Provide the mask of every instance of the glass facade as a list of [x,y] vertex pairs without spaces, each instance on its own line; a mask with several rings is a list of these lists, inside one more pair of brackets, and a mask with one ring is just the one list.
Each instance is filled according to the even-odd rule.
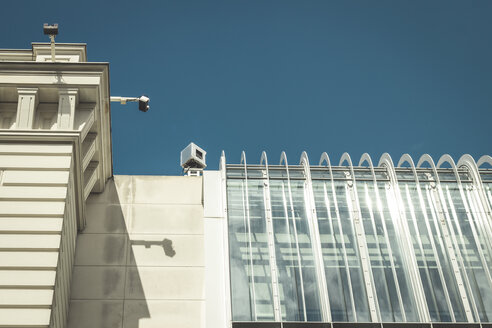
[[222,167],[226,188],[232,318],[232,322],[337,322],[456,323],[465,322],[486,323],[492,321],[492,215],[492,170],[477,168],[475,162],[462,158],[457,165],[447,156],[436,165],[428,155],[423,156],[416,167],[410,157],[405,155],[396,168],[390,157],[384,154],[376,168],[366,154],[358,166],[353,166],[349,156],[345,154],[339,166],[331,165],[325,153],[319,166],[310,166],[304,153],[300,165],[287,165],[286,156],[280,165],[266,165],[265,154],[261,164],[229,164]]

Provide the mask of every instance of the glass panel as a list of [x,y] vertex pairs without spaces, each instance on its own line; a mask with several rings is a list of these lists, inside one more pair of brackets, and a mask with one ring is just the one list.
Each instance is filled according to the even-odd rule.
[[370,321],[368,301],[363,278],[358,247],[355,236],[351,208],[349,192],[346,181],[335,181],[335,191],[336,195],[335,200],[338,211],[339,230],[340,238],[346,257],[345,265],[347,269],[347,282],[352,290],[352,296],[354,303],[355,313],[348,312],[349,321],[366,322]]
[[397,178],[399,181],[403,180],[407,180],[414,181],[415,179],[415,177],[413,171],[409,170],[401,171],[397,170],[396,173]]
[[343,234],[340,233],[340,226],[335,203],[333,198],[332,185],[331,181],[317,181],[313,180],[313,187],[321,244],[329,299],[332,319],[334,321],[346,321],[353,320],[354,314],[352,310],[353,306],[353,296],[348,285],[348,266],[346,266],[346,259],[344,247],[342,240]]
[[226,171],[227,177],[236,178],[244,178],[245,174],[244,168],[233,168],[235,169],[228,168]]
[[[483,182],[484,194],[467,179],[459,186],[452,170],[440,169],[441,185],[436,187],[431,169],[421,167],[418,174],[423,180],[418,186],[410,169],[396,169],[402,205],[395,194],[394,186],[385,178],[374,183],[367,168],[355,169],[357,192],[360,208],[353,208],[345,167],[334,167],[335,182],[331,180],[328,168],[312,168],[314,200],[320,236],[322,256],[332,320],[350,322],[370,322],[367,294],[361,267],[361,262],[353,220],[354,211],[360,212],[380,315],[383,322],[420,322],[415,288],[423,287],[423,294],[432,322],[466,322],[467,318],[452,261],[456,260],[463,280],[466,295],[472,308],[475,321],[488,322],[492,321],[492,220],[489,210],[492,206],[492,182]],[[274,321],[269,250],[265,216],[264,169],[258,166],[248,166],[248,176],[255,179],[244,181],[244,169],[236,166],[227,167],[227,185],[232,311],[233,321]],[[276,255],[282,321],[321,321],[319,286],[313,252],[311,215],[306,204],[310,201],[301,167],[293,166],[290,185],[285,168],[275,165],[270,171],[270,193],[274,234],[274,244],[271,248]],[[385,176],[385,172],[379,169],[380,176]],[[460,175],[470,177],[461,170]],[[450,259],[453,252],[457,259]]]
[[[374,182],[358,182],[357,185],[361,216],[364,228],[369,255],[380,312],[381,320],[385,322],[404,321],[400,305],[400,292],[398,287],[397,273],[395,269],[392,246],[388,244],[389,239],[382,209],[378,204],[380,200],[374,188]],[[395,242],[398,240],[393,238]]]
[[282,320],[287,321],[321,321],[318,285],[315,273],[314,258],[312,251],[311,239],[305,206],[304,181],[291,181],[291,194],[287,181],[277,180],[271,180],[270,184],[273,222],[275,238],[275,244],[280,295]]
[[247,170],[248,178],[253,179],[263,178],[265,172],[266,175],[266,170],[262,169],[252,169],[248,168]]
[[277,168],[273,169],[269,167],[269,177],[272,179],[276,178],[280,178],[287,179],[287,172],[285,168]]
[[292,222],[289,218],[289,211],[287,205],[287,182],[279,180],[270,180],[271,201],[273,225],[275,240],[275,246],[278,276],[282,321],[304,321],[304,309],[300,290],[299,261]]
[[270,270],[263,198],[263,180],[249,180],[247,188],[244,180],[227,180],[229,227],[229,238],[231,281],[232,313],[234,321],[274,321]]
[[440,181],[456,181],[456,176],[452,170],[448,170],[450,171],[438,171],[438,173]]
[[400,191],[405,207],[405,215],[407,219],[410,235],[414,236],[413,241],[413,250],[416,256],[420,279],[423,286],[428,309],[432,322],[448,322],[452,321],[451,314],[451,306],[448,293],[446,289],[446,283],[443,275],[443,271],[437,251],[440,240],[436,243],[434,230],[432,230],[429,217],[429,211],[421,191],[414,182],[407,182],[405,183],[400,183]]
[[305,204],[309,201],[306,198],[307,194],[304,181],[297,180],[291,181],[292,203],[295,221],[295,225],[300,254],[304,292],[306,311],[307,321],[321,321],[321,313],[319,295],[318,282],[316,276],[316,271],[314,259],[311,232]]
[[480,175],[481,178],[484,183],[491,182],[492,180],[492,172],[490,171],[485,171],[487,172],[482,171],[481,170]]
[[331,176],[328,168],[324,168],[326,169],[321,169],[311,170],[311,176],[312,180],[321,179],[331,179]]
[[369,169],[362,169],[358,168],[360,169],[354,169],[354,173],[356,180],[362,179],[363,180],[373,180],[373,176],[371,170]]
[[[486,259],[488,252],[487,247],[483,248],[480,237],[480,221],[483,213],[476,213],[470,212],[464,192],[456,183],[442,183],[443,193],[447,201],[447,216],[451,223],[453,230],[453,235],[457,249],[463,259],[464,270],[464,274],[467,279],[468,295],[477,308],[479,319],[483,322],[489,322],[492,318],[492,282],[490,274],[490,266]],[[465,183],[461,185],[466,189],[471,189],[472,183]]]

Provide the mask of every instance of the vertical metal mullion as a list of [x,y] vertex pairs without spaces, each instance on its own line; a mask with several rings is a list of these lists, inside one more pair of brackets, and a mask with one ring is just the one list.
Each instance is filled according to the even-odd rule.
[[327,286],[325,269],[322,252],[320,235],[319,231],[317,215],[313,188],[309,164],[305,161],[303,166],[305,171],[304,174],[306,179],[305,186],[305,194],[309,200],[305,204],[308,217],[308,224],[310,228],[312,248],[314,253],[315,265],[318,278],[318,287],[320,291],[322,320],[327,322],[331,322],[331,313]]
[[[449,205],[444,207],[445,216],[451,231],[452,241],[456,246],[456,250],[460,264],[463,270],[463,274],[465,278],[466,287],[470,296],[469,298],[473,312],[473,313],[478,320],[480,318],[470,283],[470,279],[466,270],[465,261],[465,257],[461,253],[456,235],[453,226],[453,220],[455,223],[457,232],[463,246],[465,248],[465,241],[462,232],[461,228],[457,219],[457,215],[454,206],[449,189],[448,188],[445,196],[442,186],[438,189],[444,203]],[[470,217],[468,217],[473,236],[474,238],[474,231],[473,224],[470,219]],[[465,210],[467,209],[466,200],[462,199],[465,206]],[[466,254],[466,248],[465,250],[466,261],[469,262],[468,257]],[[480,255],[481,253],[479,249],[476,250],[479,252],[479,258],[481,259]],[[460,191],[460,185],[458,180],[458,187]],[[448,208],[448,206],[451,210],[451,214]],[[486,275],[488,271],[486,268]],[[448,200],[446,203],[446,197]]]
[[339,233],[341,240],[343,254],[345,267],[346,272],[347,276],[349,291],[351,299],[351,304],[352,310],[354,317],[354,321],[357,322],[357,314],[355,306],[355,302],[354,298],[353,289],[351,278],[351,275],[348,262],[348,257],[345,245],[345,240],[342,225],[338,204],[336,194],[336,190],[333,178],[333,176],[331,180],[332,184],[332,192],[334,199],[335,209],[337,217],[339,229]]
[[275,321],[279,322],[282,320],[281,313],[280,298],[279,294],[278,277],[278,272],[276,259],[275,240],[273,224],[272,211],[270,193],[269,176],[268,167],[268,163],[265,163],[266,168],[263,172],[265,211],[267,233],[269,254],[269,259],[271,274],[273,300],[274,314]]
[[[383,228],[383,233],[384,233],[388,251],[388,255],[390,262],[393,279],[395,283],[395,286],[397,290],[397,294],[399,303],[399,307],[402,314],[402,318],[405,323],[406,321],[406,315],[405,311],[403,307],[403,302],[400,289],[398,277],[396,272],[396,268],[393,257],[393,253],[391,249],[391,245],[388,233],[384,214],[382,210],[382,203],[380,198],[379,191],[375,174],[373,168],[372,170],[374,187],[375,191],[377,205],[380,212],[381,219]],[[371,218],[373,221],[374,228],[376,239],[377,237],[374,220],[371,216]],[[381,254],[381,250],[379,246],[379,241],[378,247]],[[390,298],[387,299],[391,302]]]
[[[334,248],[335,248],[337,243],[336,242],[335,233],[333,225],[333,219],[331,213],[330,206],[330,202],[327,191],[325,182],[323,184],[324,200],[325,206],[327,210],[330,229],[330,231],[333,235],[333,240]],[[338,267],[339,259],[339,255],[337,250],[335,250],[335,258],[336,264]],[[342,281],[341,277],[340,268],[337,267],[337,274],[340,282],[341,281]],[[343,291],[345,289],[343,285],[341,286],[344,300],[345,307],[347,304],[345,298],[345,294]],[[330,313],[330,321],[332,321],[331,314],[331,310]],[[350,294],[353,298],[352,293],[350,288]],[[327,287],[327,294],[328,292],[328,285]],[[321,243],[321,237],[320,239],[320,245]],[[342,256],[343,258],[343,253]],[[353,305],[353,300],[352,303]]]
[[433,202],[437,208],[437,214],[444,238],[444,241],[446,246],[447,254],[450,259],[452,268],[458,285],[458,289],[468,322],[473,322],[473,315],[472,311],[465,288],[465,283],[458,265],[459,259],[459,249],[454,250],[453,244],[452,227],[448,227],[446,216],[446,211],[441,199],[442,190],[439,181],[436,186],[431,183],[431,193]]
[[[423,322],[430,322],[430,317],[429,310],[427,305],[422,282],[418,268],[417,258],[416,257],[407,222],[404,203],[400,193],[398,181],[395,168],[390,156],[386,154],[380,159],[380,166],[382,163],[387,170],[390,181],[388,193],[390,196],[388,200],[389,204],[387,204],[396,207],[396,218],[391,217],[395,227],[401,231],[399,244],[402,246],[402,251],[407,252],[402,258],[402,264],[409,268],[410,282],[414,291],[413,296],[416,303],[419,319]],[[412,159],[408,160],[411,164],[417,186],[417,190],[419,190],[419,183]]]
[[307,316],[305,300],[305,295],[303,278],[302,267],[298,236],[297,231],[297,226],[294,209],[293,204],[293,200],[292,196],[290,178],[288,165],[286,160],[285,166],[287,173],[287,177],[288,197],[290,205],[290,209],[291,219],[293,223],[294,234],[295,238],[296,249],[298,262],[299,270],[300,281],[301,285],[302,301],[304,317],[304,321],[307,321]]
[[252,235],[250,221],[250,214],[249,197],[248,182],[247,165],[245,156],[244,156],[245,188],[243,189],[245,192],[245,198],[244,196],[245,201],[246,217],[247,222],[248,240],[248,247],[250,259],[249,260],[250,264],[251,280],[252,285],[253,307],[254,312],[253,316],[256,322],[257,320],[256,299],[255,290],[254,267],[253,263],[252,244]]
[[[477,224],[482,233],[482,234],[487,242],[485,242],[487,249],[492,257],[492,229],[490,228],[489,221],[487,215],[487,211],[484,207],[479,201],[480,197],[475,187],[473,189],[468,191],[468,196],[470,203],[474,205],[476,215],[478,216]],[[490,199],[492,203],[492,196]]]
[[349,192],[351,208],[351,214],[359,251],[358,251],[360,258],[368,301],[370,316],[372,322],[380,322],[380,316],[374,284],[374,279],[372,273],[366,239],[361,217],[359,200],[358,199],[356,183],[352,165],[350,162],[351,176],[346,176],[352,180],[348,180],[346,185]]
[[224,304],[226,309],[226,324],[228,328],[232,328],[232,308],[230,264],[230,259],[229,236],[228,237],[229,230],[228,223],[229,219],[228,215],[227,196],[227,185],[226,164],[226,160],[224,151],[221,156],[219,169],[221,177],[222,206],[223,214],[223,244],[225,252],[225,257],[224,276],[226,281],[225,286],[225,300],[226,304]]
[[[452,322],[456,322],[453,307],[450,299],[449,292],[446,281],[444,277],[442,265],[437,252],[437,247],[435,244],[434,238],[431,226],[427,214],[426,217],[426,225],[429,233],[429,237],[432,242],[433,246],[433,250],[435,254],[436,262],[438,264],[439,272],[440,277],[443,285],[443,289],[450,314],[451,316]],[[433,202],[428,199],[427,203],[429,203],[429,207],[436,231],[437,237],[440,238],[440,232],[437,223],[436,215],[434,210],[432,207]],[[446,256],[446,252],[442,244],[439,244],[444,256]],[[425,200],[422,194],[419,195],[423,198],[421,200],[425,209],[427,208],[425,205]],[[427,188],[426,193],[427,197],[430,198],[430,192]]]
[[402,260],[410,270],[410,279],[415,291],[414,296],[416,299],[416,304],[418,313],[420,320],[426,322],[430,321],[430,316],[424,292],[423,291],[423,286],[418,267],[417,259],[413,245],[412,237],[411,237],[403,201],[400,194],[399,187],[395,186],[393,189],[393,193],[394,201],[398,209],[399,217],[399,221],[396,222],[395,226],[397,226],[400,231],[400,235],[402,238],[402,248],[406,251],[408,256],[404,256]]
[[[415,213],[415,211],[409,189],[407,184],[405,186],[405,192],[407,196],[410,213],[415,230],[417,235],[416,236],[418,242],[419,248],[420,253],[421,251],[423,262],[424,262],[426,275],[430,284],[432,280],[429,270],[429,261],[426,254],[425,254],[421,238],[417,220]],[[436,309],[438,309],[437,302],[435,295],[434,290],[431,290],[432,300]],[[437,257],[437,254],[433,245],[433,241],[431,237],[428,237],[435,256]],[[431,320],[429,311],[427,311],[429,317],[427,321]],[[416,259],[415,259],[417,266],[418,271],[418,263]],[[417,184],[416,188],[419,188]],[[428,304],[427,307],[428,310]]]

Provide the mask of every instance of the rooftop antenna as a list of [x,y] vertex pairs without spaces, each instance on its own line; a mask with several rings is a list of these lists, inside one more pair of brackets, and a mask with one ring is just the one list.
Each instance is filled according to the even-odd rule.
[[55,62],[55,37],[58,33],[58,24],[48,25],[50,24],[45,23],[43,26],[44,35],[49,35],[50,39],[51,47],[51,61],[54,62]]

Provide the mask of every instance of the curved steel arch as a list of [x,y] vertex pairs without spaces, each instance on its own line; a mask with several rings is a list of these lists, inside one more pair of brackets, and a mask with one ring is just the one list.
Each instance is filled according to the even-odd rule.
[[[473,321],[473,317],[472,310],[475,314],[477,312],[473,297],[469,299],[468,295],[464,286],[465,285],[470,289],[469,279],[465,272],[464,278],[461,273],[460,267],[464,268],[463,258],[459,249],[454,250],[452,246],[453,244],[457,244],[456,237],[452,223],[447,224],[447,218],[449,218],[449,214],[439,218],[441,227],[443,229],[444,237],[444,241],[448,250],[448,254],[451,258],[451,267],[456,266],[452,269],[455,271],[455,278],[458,283],[458,291],[461,297],[462,304],[465,311],[465,315],[469,322]],[[449,210],[443,205],[441,200],[444,196],[440,180],[435,163],[431,156],[429,154],[425,154],[420,157],[417,166],[419,169],[425,162],[429,163],[434,174],[436,183],[436,187],[434,190],[434,196],[437,201],[439,210],[437,214],[441,216]],[[459,261],[460,266],[457,266]]]
[[456,164],[453,158],[448,154],[443,154],[439,159],[436,165],[438,169],[439,168],[445,163],[449,163],[451,166],[452,167],[456,167]]
[[226,159],[225,152],[226,151],[222,150],[219,162],[219,169],[221,172],[224,168],[225,171],[226,165]]
[[282,151],[281,154],[280,158],[280,162],[279,165],[282,165],[284,163],[286,167],[287,171],[287,175],[289,180],[290,180],[290,178],[288,170],[288,164],[287,157],[285,151]]
[[[458,167],[461,168],[462,167],[467,168],[469,173],[471,173],[473,183],[479,198],[476,205],[484,207],[481,210],[485,213],[483,223],[483,228],[487,232],[489,243],[487,244],[490,248],[490,243],[492,243],[492,239],[490,237],[492,234],[492,211],[487,194],[486,193],[484,185],[479,172],[478,166],[472,156],[468,154],[464,154],[458,161]],[[481,164],[485,163],[486,159],[488,161],[487,157],[482,156],[481,159],[483,158]]]
[[419,181],[418,176],[416,171],[416,167],[412,157],[407,153],[406,153],[402,155],[398,163],[397,167],[401,168],[404,163],[408,163],[409,164],[412,171],[413,172],[416,183],[419,184]]
[[483,155],[477,162],[476,164],[478,168],[484,164],[486,163],[492,166],[492,157],[488,155]]
[[[297,229],[294,212],[293,201],[291,186],[291,182],[289,169],[287,157],[285,151],[282,151],[280,158],[280,165],[284,164],[287,176],[287,185],[289,206],[290,217],[293,221],[293,224],[295,240],[297,256],[297,260],[299,268],[303,267],[302,266]],[[305,299],[304,284],[304,280],[301,268],[299,271],[300,283],[302,298],[302,302],[304,314],[304,321],[307,321],[306,304]]]
[[222,228],[226,233],[223,234],[223,246],[225,254],[224,276],[226,280],[225,289],[225,300],[227,304],[225,311],[227,320],[232,321],[231,277],[229,267],[230,269],[230,258],[229,245],[228,224],[229,220],[228,216],[227,193],[227,186],[226,163],[226,157],[225,152],[226,151],[222,150],[219,165],[219,169],[221,177],[222,199],[223,220],[222,224]]
[[[411,264],[413,265],[408,264],[410,271],[410,284],[414,286],[415,294],[415,299],[418,309],[420,315],[420,319],[426,322],[430,321],[430,315],[428,309],[425,295],[423,291],[423,286],[418,267],[415,267],[413,264],[417,262],[415,253],[411,241],[407,240],[404,235],[403,238],[405,243],[401,248],[408,251],[412,259]],[[405,213],[405,205],[399,190],[400,190],[394,163],[389,153],[384,153],[380,158],[378,166],[387,168],[387,172],[390,180],[390,183],[393,187],[393,194],[395,197],[397,207],[399,212],[400,224],[405,234],[409,236],[409,230]],[[406,162],[409,163],[415,178],[415,183],[419,189],[419,182],[414,162],[412,158],[408,153],[401,156],[397,166],[399,167]],[[420,244],[421,251],[423,254],[423,250]]]
[[276,256],[274,234],[271,205],[270,188],[269,168],[267,155],[265,151],[263,151],[260,160],[260,165],[264,165],[265,171],[263,174],[263,186],[264,198],[265,214],[269,256],[270,272],[272,287],[274,314],[275,321],[281,321],[281,310],[278,282],[278,272]]
[[447,163],[451,165],[451,167],[456,167],[456,164],[453,158],[448,154],[443,154],[439,159],[436,165],[437,168],[439,168],[445,163]]
[[[470,200],[466,199],[463,186],[458,172],[458,168],[453,158],[448,154],[443,154],[439,160],[437,165],[438,169],[443,163],[449,163],[451,166],[455,175],[457,183],[459,187],[460,193],[463,199],[463,202],[466,207],[465,208],[469,217],[469,222],[471,223],[473,221],[471,217],[469,206]],[[477,250],[480,259],[484,268],[485,273],[490,283],[492,284],[492,278],[482,251],[480,247],[480,243],[479,239],[477,235],[476,228],[471,224],[470,225],[473,236],[477,245]],[[471,297],[471,301],[473,305],[475,310],[475,314],[478,315],[474,298],[473,294],[470,289]],[[463,234],[459,225],[457,225],[458,232],[459,232],[462,244],[465,245],[465,243],[462,234]],[[485,159],[483,155],[481,159],[487,160],[492,166],[492,157],[485,155],[489,157]]]
[[[400,310],[403,316],[403,321],[406,322],[406,315],[403,306],[403,302],[401,294],[400,284],[398,280],[396,270],[395,271],[396,266],[394,262],[393,251],[392,253],[391,244],[389,238],[388,230],[386,224],[385,220],[383,217],[381,224],[383,228],[385,239],[387,245],[387,249],[389,256],[390,266],[391,264],[391,270],[397,293],[398,301],[399,299]],[[364,153],[361,157],[359,162],[359,166],[362,166],[363,163],[367,162],[371,171],[373,179],[374,190],[379,202],[380,197],[377,184],[377,180],[372,159],[368,153]],[[375,223],[373,219],[372,223],[373,225],[373,230],[376,231]],[[380,247],[378,243],[378,248],[381,253]],[[381,213],[382,217],[384,215]]]
[[253,299],[254,311],[252,314],[256,322],[257,318],[256,297],[255,279],[253,259],[252,248],[253,250],[252,243],[252,238],[250,212],[248,182],[247,163],[245,151],[242,151],[241,156],[241,163],[244,167],[244,177],[245,185],[244,183],[245,197],[245,207],[246,219],[248,235],[248,248],[250,259],[249,257],[249,262],[251,273],[251,282],[252,286],[251,290]]
[[307,151],[303,151],[300,158],[300,162],[301,166],[303,164],[307,165],[308,168],[310,165],[308,156],[306,152]]
[[380,318],[380,312],[375,285],[375,281],[373,276],[372,267],[369,258],[369,254],[363,225],[361,221],[362,220],[360,206],[357,191],[355,175],[353,163],[349,154],[346,152],[341,155],[339,166],[346,162],[349,164],[350,176],[351,184],[348,184],[350,197],[352,204],[352,209],[354,213],[350,216],[353,221],[353,227],[358,246],[359,246],[359,256],[362,272],[363,280],[366,287],[367,299],[369,307],[371,322],[377,322]]
[[241,153],[241,159],[240,164],[244,164],[245,168],[245,173],[246,171],[246,155],[244,149]]
[[323,163],[327,162],[325,163],[327,164],[326,166],[330,167],[330,171],[331,169],[331,164],[328,154],[325,152],[323,152],[320,158],[319,165],[319,166],[323,166]]
[[[414,162],[412,157],[407,153],[403,155],[402,155],[398,163],[398,167],[400,167],[405,163],[406,163],[410,164],[410,168],[411,168],[414,175],[415,181],[418,191],[419,195],[419,199],[421,197],[420,192],[420,182],[419,178],[417,174],[415,162]],[[432,248],[434,252],[434,254],[438,254],[435,248],[435,244],[431,241]],[[445,292],[446,296],[446,299],[449,304],[449,296],[447,296],[447,288]],[[426,218],[426,222],[427,230],[431,231],[429,226],[427,226],[428,223]],[[427,275],[429,275],[427,265],[428,265],[426,262],[426,271]],[[421,247],[420,251],[423,255],[424,251],[423,248]],[[444,280],[440,271],[440,280]],[[425,295],[424,296],[424,300],[426,300]],[[426,314],[430,317],[429,313]],[[417,230],[418,232],[418,228],[414,228]],[[438,258],[436,262],[439,262]],[[426,308],[428,309],[427,305]]]
[[264,165],[262,164],[265,163],[265,165],[268,172],[268,162],[267,155],[265,151],[262,151],[261,157],[260,160],[260,165]]
[[446,163],[450,164],[452,169],[454,173],[458,184],[461,186],[461,180],[460,178],[457,170],[458,168],[453,158],[448,154],[443,154],[438,161],[437,166],[437,168],[440,168],[442,164]]
[[433,159],[432,158],[429,154],[423,154],[420,158],[417,164],[417,168],[420,168],[422,165],[423,164],[427,162],[430,165],[433,172],[435,176],[436,182],[439,186],[440,182],[439,176],[437,172],[436,166]]
[[321,246],[321,241],[318,223],[318,220],[314,195],[309,159],[307,153],[303,151],[300,158],[300,163],[303,167],[306,180],[305,186],[306,185],[310,209],[307,212],[308,219],[310,219],[310,230],[312,231],[313,245],[313,255],[315,259],[316,267],[316,272],[318,277],[318,281],[320,293],[321,309],[323,321],[331,322],[331,310],[329,301],[328,288],[326,278],[325,268]]
[[358,166],[362,166],[363,163],[366,162],[369,164],[369,167],[374,167],[373,164],[372,160],[369,154],[368,153],[364,153],[361,157],[360,161],[359,162]]
[[397,180],[395,168],[394,163],[389,153],[383,153],[380,158],[378,163],[378,167],[386,167],[388,175],[393,183],[393,184],[397,185]]
[[[329,157],[327,153],[323,152],[320,158],[319,166],[327,166],[329,173],[334,204],[337,218],[338,222],[338,232],[340,236],[344,236],[342,228],[340,216],[335,188],[335,182],[333,178],[332,165]],[[351,275],[349,268],[348,259],[345,243],[342,242],[341,245],[343,257],[345,271],[348,278],[348,284],[350,299],[350,306],[355,318],[357,318],[357,312],[355,306],[354,296],[352,284]],[[330,228],[334,231],[333,227]],[[325,163],[327,165],[322,165]]]
[[339,166],[343,166],[342,164],[346,161],[347,161],[351,169],[352,172],[353,170],[353,164],[350,156],[348,152],[344,152],[341,157],[339,162]]
[[483,187],[477,164],[472,156],[468,154],[463,154],[458,161],[457,165],[459,168],[463,167],[467,168],[469,172],[472,176],[472,180],[475,182],[476,186],[480,189]]

